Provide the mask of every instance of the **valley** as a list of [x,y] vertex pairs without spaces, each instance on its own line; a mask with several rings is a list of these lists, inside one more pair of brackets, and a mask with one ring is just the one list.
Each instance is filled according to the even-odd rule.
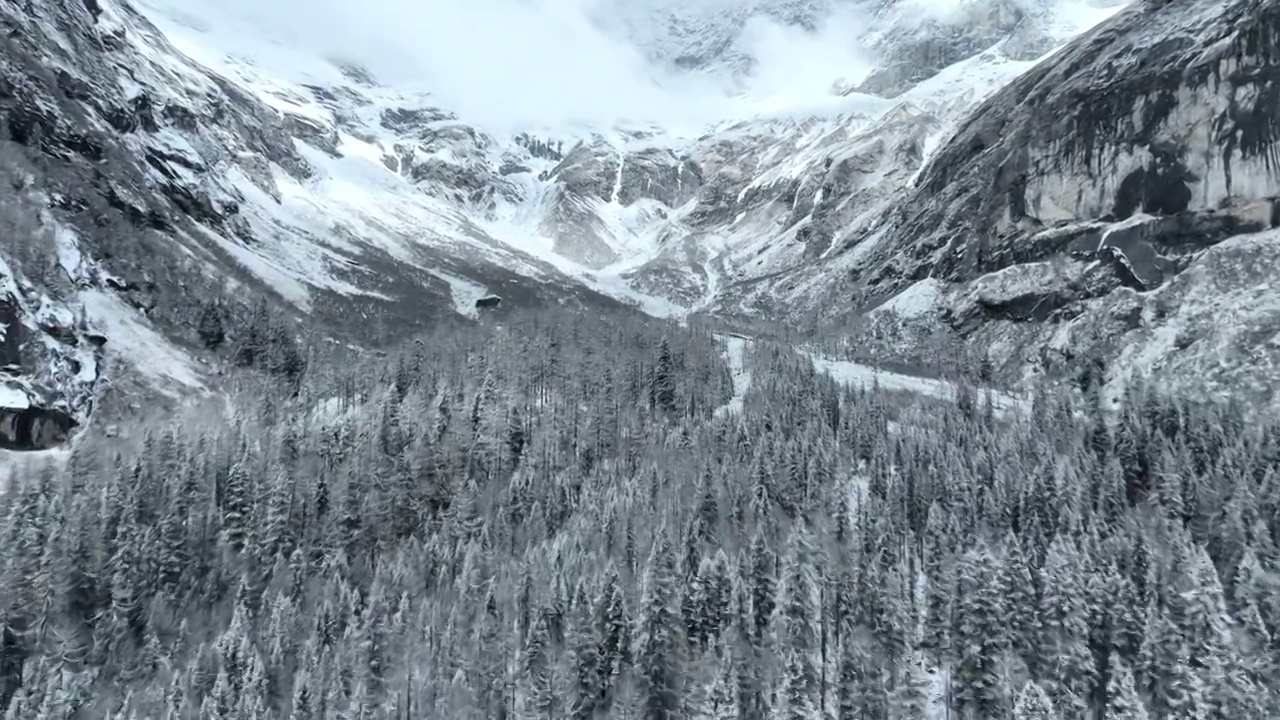
[[279,0],[0,0],[0,717],[16,720],[1270,720],[1280,706],[1280,133],[1280,0],[439,0]]

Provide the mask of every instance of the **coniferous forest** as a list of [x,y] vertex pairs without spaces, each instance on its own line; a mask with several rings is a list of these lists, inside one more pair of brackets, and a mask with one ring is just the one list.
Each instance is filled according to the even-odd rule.
[[16,470],[0,496],[0,713],[9,720],[696,720],[1263,720],[1280,716],[1280,426],[1223,406],[1192,406],[1135,387],[1116,415],[1074,389],[1040,392],[1028,412],[998,415],[978,390],[951,402],[842,387],[789,348],[757,341],[745,360],[753,378],[739,411],[723,343],[709,332],[627,317],[533,313],[474,328],[441,330],[382,358],[311,360],[304,375],[283,383],[243,370],[230,401],[122,430],[133,442],[81,436],[63,466]]

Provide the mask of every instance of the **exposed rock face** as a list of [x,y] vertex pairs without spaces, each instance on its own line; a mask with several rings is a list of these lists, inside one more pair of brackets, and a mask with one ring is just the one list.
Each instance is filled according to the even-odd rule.
[[[1208,5],[1187,0],[1137,3],[1033,68],[985,102],[927,164],[912,192],[901,200],[878,236],[861,235],[873,248],[848,264],[853,302],[860,307],[876,306],[927,275],[949,285],[937,310],[977,347],[991,348],[1008,370],[1021,377],[1068,370],[1057,358],[1099,355],[1116,361],[1114,376],[1158,371],[1170,387],[1191,387],[1203,377],[1220,377],[1270,392],[1277,351],[1267,328],[1280,323],[1280,306],[1257,293],[1262,285],[1280,286],[1280,276],[1271,276],[1276,220],[1280,188],[1280,1],[1244,0]],[[1200,322],[1210,307],[1218,308],[1222,321],[1215,325]]]
[[628,206],[644,199],[656,200],[670,208],[678,208],[696,195],[703,182],[703,176],[698,164],[688,157],[679,157],[668,147],[643,147],[635,150],[617,149],[597,138],[594,143],[580,143],[569,151],[549,173],[549,178],[570,194],[579,197],[591,197]]
[[509,174],[494,166],[491,156],[494,150],[494,140],[470,126],[458,121],[452,114],[435,108],[394,108],[382,111],[381,126],[402,136],[392,146],[383,161],[388,168],[412,181],[429,194],[484,214],[492,211],[499,198],[518,199],[518,190],[504,178]]
[[61,411],[44,408],[30,407],[19,409],[0,407],[0,449],[25,451],[50,449],[64,443],[78,424],[73,417]]
[[0,297],[0,368],[6,368],[14,371],[21,366],[20,346],[22,327],[19,317],[19,309],[16,299],[7,293],[4,297]]
[[885,30],[877,44],[885,59],[858,88],[862,92],[891,97],[895,97],[946,68],[1007,40],[1008,55],[1014,59],[1031,60],[1053,48],[1053,41],[1046,36],[1037,18],[1026,10],[1026,4],[1010,0],[991,0],[987,2],[964,3],[945,17],[922,22],[912,15],[902,16]]
[[[183,56],[126,0],[91,2],[0,3],[0,190],[8,204],[11,185],[30,201],[21,213],[35,221],[13,231],[0,216],[0,282],[0,315],[0,380],[13,389],[9,427],[6,443],[47,443],[59,413],[82,425],[108,372],[114,390],[148,392],[158,387],[175,400],[205,390],[193,349],[203,347],[196,326],[205,305],[220,297],[246,302],[265,295],[285,313],[308,314],[315,332],[361,342],[385,342],[469,307],[467,293],[440,279],[443,272],[460,288],[479,285],[534,306],[540,299],[613,303],[565,277],[547,264],[499,244],[474,222],[500,199],[517,197],[520,189],[498,172],[492,140],[437,109],[374,103],[377,89],[368,75],[350,68],[344,87],[299,86],[264,92],[239,77],[233,81]],[[367,175],[326,195],[352,148],[383,159],[399,177]],[[37,273],[13,261],[17,239],[45,242],[52,271]],[[397,193],[365,201],[391,185]]]
[[41,450],[60,444],[88,415],[99,387],[102,363],[102,337],[78,321],[67,306],[38,291],[32,284],[17,277],[13,269],[0,258],[0,448],[11,450]]
[[[1007,264],[1021,251],[1029,230],[1087,220],[1123,221],[1138,212],[1156,216],[1172,216],[1187,212],[1226,216],[1218,222],[1239,231],[1269,226],[1271,213],[1239,209],[1275,197],[1280,189],[1280,166],[1276,157],[1274,111],[1280,104],[1277,74],[1280,4],[1235,1],[1220,16],[1205,11],[1201,4],[1178,0],[1155,7],[1139,3],[1014,82],[985,104],[930,163],[919,182],[919,212],[904,218],[894,235],[924,238],[924,245],[947,243],[938,266],[945,275],[958,279]],[[1165,223],[1176,245],[1202,233],[1180,231],[1177,223]],[[1226,236],[1218,231],[1194,241],[1206,246]]]
[[620,251],[632,241],[623,228],[609,221],[605,204],[627,209],[642,216],[651,215],[661,217],[695,199],[704,183],[703,171],[692,158],[676,155],[670,148],[637,146],[618,148],[598,137],[591,142],[581,142],[568,151],[544,177],[553,184],[538,231],[554,240],[555,252],[591,268],[600,269],[622,258]]
[[[0,3],[0,136],[19,156],[3,165],[37,204],[45,231],[59,233],[58,252],[78,258],[60,287],[26,268],[0,303],[0,361],[18,413],[33,407],[80,421],[130,333],[171,340],[175,357],[202,346],[194,321],[209,296],[265,293],[324,331],[359,341],[398,338],[448,312],[475,317],[478,298],[500,295],[522,308],[544,298],[608,302],[589,286],[653,296],[648,308],[749,314],[793,323],[881,306],[911,307],[911,321],[952,332],[990,355],[1008,375],[1068,374],[1083,355],[1098,355],[1143,371],[1159,367],[1242,382],[1250,370],[1215,371],[1205,358],[1169,365],[1162,342],[1179,352],[1257,346],[1271,318],[1265,296],[1231,285],[1233,263],[1246,256],[1265,273],[1266,232],[1280,221],[1276,181],[1276,5],[1280,0],[1229,0],[1220,6],[1180,0],[1135,6],[995,93],[1062,37],[1051,4],[989,0],[961,3],[959,16],[920,24],[892,0],[870,3],[885,60],[863,87],[887,98],[848,93],[836,113],[820,117],[754,118],[686,142],[648,132],[496,136],[470,125],[423,94],[383,87],[356,67],[313,84],[223,76],[182,56],[124,0],[93,3]],[[695,27],[657,55],[678,66],[746,63],[737,41],[744,19],[717,15],[714,28]],[[810,28],[832,5],[824,0],[760,0],[761,14]],[[1230,331],[1207,326],[1209,296],[1253,303]],[[54,437],[29,422],[23,438]],[[185,365],[169,374],[199,385]]]
[[655,200],[670,208],[678,208],[694,197],[703,182],[701,170],[692,159],[677,157],[669,148],[648,148],[624,155],[618,186],[618,202],[627,207],[644,198]]

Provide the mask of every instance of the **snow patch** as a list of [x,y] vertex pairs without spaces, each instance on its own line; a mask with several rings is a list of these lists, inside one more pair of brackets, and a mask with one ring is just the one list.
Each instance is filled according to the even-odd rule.
[[4,383],[0,383],[0,408],[16,410],[22,410],[30,407],[30,399],[26,391],[21,388],[15,387]]
[[0,493],[6,492],[10,477],[35,474],[50,464],[59,465],[64,464],[70,456],[72,450],[68,445],[55,448],[37,451],[15,451],[0,449]]
[[748,340],[735,336],[719,336],[725,340],[726,346],[724,357],[729,366],[733,383],[733,395],[727,403],[715,410],[715,415],[738,414],[742,412],[744,399],[752,380],[752,375],[745,365],[745,356]]
[[84,307],[86,318],[109,338],[106,350],[108,360],[119,360],[131,366],[140,373],[168,383],[169,387],[163,389],[174,397],[180,398],[204,389],[204,385],[188,357],[170,343],[118,297],[106,292],[94,289],[81,291],[78,296]]
[[871,313],[891,312],[903,318],[917,318],[935,310],[942,295],[941,283],[933,278],[927,278],[912,285],[888,301],[873,309]]
[[467,279],[442,271],[434,270],[429,273],[448,284],[450,289],[455,311],[461,315],[472,318],[478,317],[476,301],[491,294],[487,288]]
[[1095,251],[1100,253],[1107,245],[1107,241],[1110,235],[1118,231],[1139,226],[1156,219],[1155,217],[1141,212],[1138,212],[1122,221],[1109,224],[1101,234],[1098,245]]
[[[888,391],[903,391],[955,402],[958,396],[958,388],[952,383],[945,380],[915,376],[894,372],[850,361],[832,359],[807,353],[818,371],[826,373],[841,384],[867,389],[877,388]],[[1010,394],[987,389],[980,391],[981,395],[990,394],[993,408],[1001,415],[1029,412],[1029,404],[1026,400]]]

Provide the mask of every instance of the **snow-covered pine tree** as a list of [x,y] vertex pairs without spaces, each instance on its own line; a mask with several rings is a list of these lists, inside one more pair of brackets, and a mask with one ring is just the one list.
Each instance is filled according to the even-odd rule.
[[1058,720],[1062,717],[1057,714],[1047,693],[1035,681],[1029,681],[1019,693],[1013,707],[1013,720]]
[[676,570],[675,559],[668,540],[660,534],[653,546],[645,569],[635,645],[635,664],[644,720],[676,720],[681,706],[682,639],[679,630],[680,621],[675,596]]
[[1113,657],[1107,691],[1107,704],[1102,720],[1150,720],[1145,706],[1136,689],[1131,668],[1121,659]]
[[580,583],[575,593],[574,608],[568,627],[568,640],[569,660],[573,683],[567,716],[573,720],[593,720],[599,711],[599,706],[605,694],[605,675],[602,671],[602,660],[600,654],[601,641],[596,634],[594,608],[588,597],[585,587]]
[[819,616],[818,591],[816,583],[815,550],[808,529],[799,522],[793,529],[788,540],[783,571],[783,580],[777,605],[778,651],[782,653],[783,665],[782,685],[779,691],[779,717],[785,720],[808,720],[822,704],[820,694],[818,660],[818,630],[815,623]]
[[1001,561],[982,540],[963,554],[957,568],[957,594],[953,640],[956,651],[956,666],[952,682],[956,708],[964,720],[981,720],[1006,714],[1011,699],[1006,674],[1006,654],[1009,648],[1005,618],[1007,614],[1007,593],[999,583]]

